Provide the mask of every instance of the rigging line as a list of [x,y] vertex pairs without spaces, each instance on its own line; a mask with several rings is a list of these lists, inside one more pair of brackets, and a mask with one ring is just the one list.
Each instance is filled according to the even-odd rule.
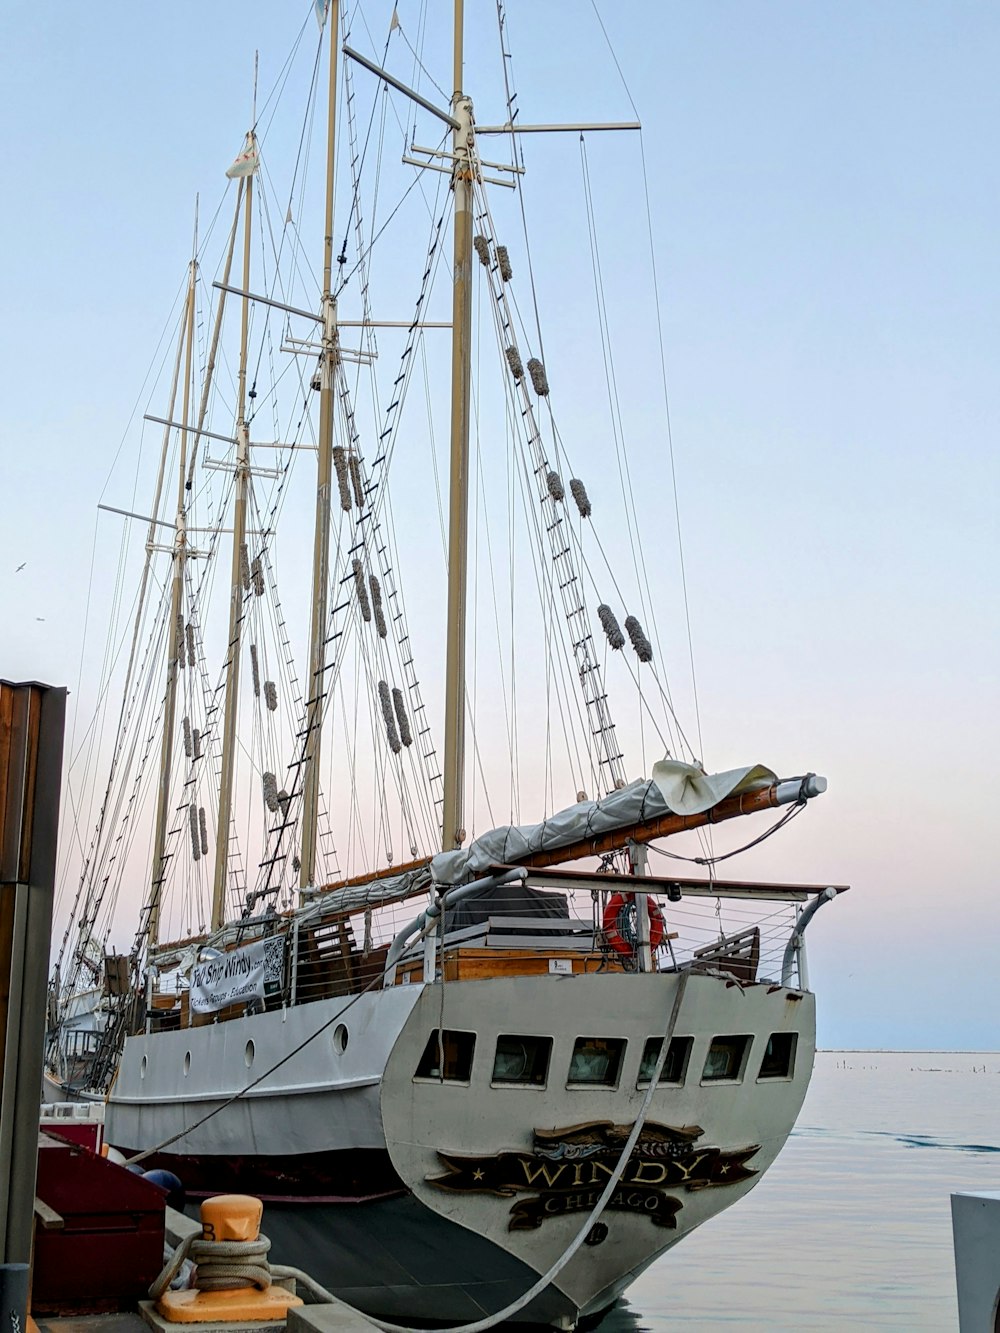
[[445,567],[447,569],[447,534],[444,516],[442,488],[437,456],[436,440],[433,422],[432,400],[426,355],[426,341],[421,331],[417,339],[421,355],[425,392],[425,398],[428,426],[428,434],[438,515],[442,554]]
[[413,55],[415,63],[449,106],[451,102],[451,96],[434,78],[424,64],[406,35],[402,25],[397,19],[397,28],[404,42]]
[[634,533],[632,548],[635,577],[644,616],[648,618],[660,661],[664,658],[658,620],[650,587],[648,565],[637,557],[636,546],[640,541],[639,527],[628,451],[625,446],[625,430],[622,418],[614,359],[610,344],[610,330],[597,229],[596,212],[594,208],[586,146],[581,134],[581,151],[596,294],[603,339],[607,340],[604,347],[606,373],[609,377],[609,394],[612,398],[613,428],[617,422],[615,438],[619,469],[631,542]]
[[[661,310],[656,266],[648,176],[643,135],[641,130],[639,136],[645,208],[652,275],[652,286],[656,316],[662,385],[677,535],[679,563],[686,620],[693,696],[699,744],[703,760],[704,753],[698,696],[681,524],[672,429]],[[636,120],[641,119],[595,1],[591,0],[591,5],[620,78]]]
[[663,330],[655,257],[648,179],[643,135],[640,131],[640,145],[646,217],[652,269],[652,283],[657,323],[658,341],[672,487],[678,543],[678,554],[688,642],[693,698],[701,759],[705,758],[695,663],[685,559],[681,521],[667,377]]
[[[581,699],[579,691],[567,685],[565,677],[575,659],[566,638],[569,628],[565,615],[560,615],[554,585],[556,573],[544,550],[545,541],[541,531],[542,520],[537,498],[530,491],[533,468],[526,454],[523,440],[518,431],[518,413],[513,388],[505,381],[510,403],[510,419],[513,425],[512,436],[521,465],[516,471],[522,506],[529,532],[533,532],[535,540],[529,544],[547,643],[551,643],[550,631],[554,625],[560,652],[546,654],[547,665],[554,659],[560,674],[561,689],[557,694],[569,765],[573,769],[573,756],[570,752],[570,736],[576,749],[576,732],[567,723],[562,710],[564,695],[567,709],[575,708],[578,722],[588,738],[586,744],[592,780],[597,781],[600,770],[595,754],[597,743],[590,722],[585,700]],[[576,750],[576,770],[581,774],[586,770]]]
[[[552,564],[555,572],[563,561],[571,578],[559,582],[567,631],[573,646],[572,657],[576,667],[588,721],[588,730],[598,751],[603,751],[602,765],[606,763],[610,770],[607,779],[609,789],[625,781],[622,757],[617,749],[614,724],[592,652],[593,642],[584,606],[578,599],[582,589],[582,576],[570,557],[570,547],[560,551],[554,523],[547,528]],[[505,379],[513,394],[520,399],[522,420],[528,446],[533,455],[533,471],[537,481],[540,501],[555,512],[555,503],[549,494],[546,478],[549,462],[526,383],[523,376],[511,385],[509,378]],[[498,337],[503,348],[511,321],[506,283],[493,284],[495,270],[488,268],[494,298]],[[487,195],[483,189],[479,202],[492,234],[496,235]],[[574,584],[579,586],[577,596],[568,591]]]
[[[682,743],[694,761],[696,758],[695,753],[685,733],[673,704],[668,685],[660,681],[657,669],[657,664],[655,660],[649,664],[654,678],[661,701],[665,707],[669,716],[664,716],[669,730],[669,719],[672,719]],[[616,592],[623,603],[627,607],[627,602],[622,593],[599,538],[596,529],[592,527],[591,532],[603,559]],[[574,540],[578,543],[581,562],[596,589],[597,582],[583,549],[578,535],[569,528]],[[655,718],[650,712],[650,717],[654,724],[658,726]]]
[[[421,294],[416,305],[418,310],[428,289],[428,281],[436,271],[443,249],[439,244],[441,226],[444,220],[444,213],[436,224],[432,223],[428,265],[421,286]],[[399,427],[400,418],[398,414],[391,418],[391,424],[383,434],[389,434],[390,438],[383,450],[383,459],[385,467],[389,466],[394,443]],[[390,412],[400,405],[412,370],[412,358],[408,356],[409,344],[403,358],[407,363],[403,388],[391,407]],[[375,499],[369,503],[373,518],[377,519],[383,503],[383,495],[376,495]],[[327,692],[323,707],[323,714],[329,709],[333,686]],[[303,755],[308,742],[308,732],[303,732]],[[278,832],[279,846],[284,829],[284,824]],[[336,671],[340,669],[336,664],[338,653],[335,657],[335,665],[334,684],[336,679]],[[332,610],[328,628],[332,627]]]
[[[503,648],[496,580],[496,573],[491,534],[491,524],[487,521],[484,525],[494,622],[496,636],[504,712],[505,725],[510,763],[512,767],[515,759],[511,726],[510,705],[508,698],[507,683],[503,660]],[[478,478],[481,504],[485,514],[487,498],[483,471],[480,467]],[[477,420],[478,422],[479,403],[477,395],[476,404]],[[443,514],[442,516],[442,535],[443,533]]]
[[[288,55],[272,86],[271,90],[255,117],[252,129],[262,143],[267,134],[291,71],[291,66],[311,20],[312,8],[310,7]],[[260,129],[260,122],[273,100],[275,101],[275,107],[266,126]],[[322,31],[318,37],[316,64],[319,64],[319,54],[322,49],[323,37]]]
[[[344,239],[341,249],[341,256],[346,255],[347,242],[355,209],[359,207],[359,196],[362,176],[380,93],[382,94],[384,126],[384,104],[388,91],[388,85],[379,80],[372,101],[371,111],[360,158],[356,154],[356,142],[352,143],[352,172],[354,187],[345,226]],[[352,127],[351,137],[353,141],[353,77],[345,71],[345,88],[349,104],[348,117]],[[350,34],[346,2],[341,17],[343,40],[347,44]],[[392,30],[390,26],[380,64],[385,69]],[[362,19],[372,45],[372,49],[378,53],[363,13]],[[338,295],[347,282],[338,285]],[[350,69],[349,61],[346,70]]]
[[643,590],[639,556],[637,545],[639,539],[635,506],[624,441],[624,428],[622,423],[605,296],[595,213],[592,194],[585,136],[580,134],[581,163],[594,285],[609,403],[609,412],[616,451],[616,457],[635,576],[644,616],[650,619],[658,650],[662,654],[657,627]]
[[803,800],[792,805],[763,833],[742,846],[728,852],[697,857],[690,857],[668,851],[652,843],[648,844],[652,850],[665,857],[675,860],[706,866],[713,866],[719,862],[727,860],[760,844],[784,827],[805,808],[806,802]]
[[[354,275],[360,269],[362,260],[370,256],[373,251],[375,243],[380,239],[413,189],[420,183],[422,192],[422,171],[416,168],[413,180],[403,193],[392,211],[372,238],[364,255],[359,257],[353,267],[349,269],[341,285],[341,289],[346,286]],[[429,205],[428,212],[432,213]]]

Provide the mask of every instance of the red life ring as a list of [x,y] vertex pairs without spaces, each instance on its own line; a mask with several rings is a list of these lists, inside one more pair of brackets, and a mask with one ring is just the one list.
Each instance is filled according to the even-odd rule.
[[[635,951],[633,946],[623,935],[619,923],[622,912],[631,905],[635,895],[624,895],[617,891],[609,898],[603,914],[602,927],[609,944],[618,953],[624,956],[632,956]],[[646,901],[648,909],[649,923],[650,947],[655,950],[663,939],[665,927],[662,913],[655,899],[647,895]]]

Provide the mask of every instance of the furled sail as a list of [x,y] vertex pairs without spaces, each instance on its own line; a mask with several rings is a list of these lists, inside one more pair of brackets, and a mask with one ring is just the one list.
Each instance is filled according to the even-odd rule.
[[499,827],[474,840],[468,847],[440,853],[431,860],[434,881],[443,885],[460,884],[498,864],[515,863],[536,852],[548,851],[669,814],[694,815],[708,810],[727,797],[767,788],[778,781],[776,774],[761,764],[708,775],[700,767],[665,758],[654,765],[651,778],[636,781],[596,801],[582,801],[537,824]]

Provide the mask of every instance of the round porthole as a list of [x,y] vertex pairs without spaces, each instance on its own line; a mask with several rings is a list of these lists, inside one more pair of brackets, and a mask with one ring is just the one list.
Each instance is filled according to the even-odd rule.
[[343,1054],[347,1047],[349,1038],[348,1030],[345,1025],[340,1024],[334,1029],[333,1036],[333,1047],[337,1054]]
[[140,1077],[145,1078],[148,1065],[148,1057],[145,1053],[141,1058],[140,1067]]
[[183,1067],[184,1077],[188,1076],[191,1064],[191,1053],[189,1051],[185,1053]]
[[247,1041],[245,1048],[245,1061],[247,1068],[252,1067],[255,1055],[255,1045],[253,1039]]

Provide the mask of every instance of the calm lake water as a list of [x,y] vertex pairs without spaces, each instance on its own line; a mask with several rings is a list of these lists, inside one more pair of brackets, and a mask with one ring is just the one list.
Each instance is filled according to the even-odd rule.
[[958,1330],[949,1198],[952,1191],[1000,1188],[1000,1054],[937,1052],[821,1052],[797,1127],[776,1163],[749,1195],[666,1254],[630,1289],[628,1301],[603,1320],[599,1333],[660,1333],[673,1328],[783,1330],[897,1329]]

